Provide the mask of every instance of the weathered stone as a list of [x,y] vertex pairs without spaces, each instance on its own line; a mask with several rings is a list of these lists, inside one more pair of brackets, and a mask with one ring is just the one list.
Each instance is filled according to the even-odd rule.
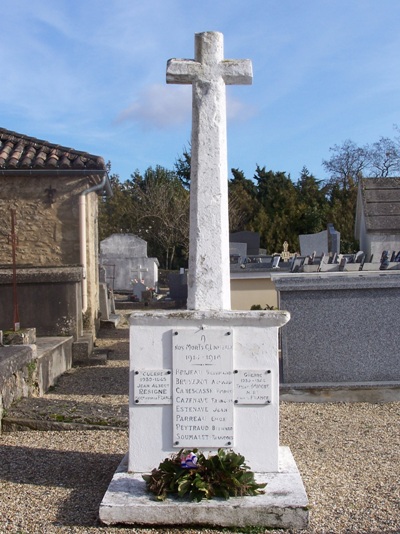
[[178,524],[182,526],[193,525],[219,527],[254,527],[304,529],[308,523],[308,503],[301,478],[290,450],[286,447],[280,447],[279,469],[273,473],[255,474],[258,483],[267,483],[265,494],[252,497],[238,497],[227,500],[215,499],[193,502],[175,498],[169,498],[163,503],[150,498],[141,475],[127,472],[127,457],[121,463],[100,506],[100,520],[107,525],[122,523],[152,526],[161,525],[169,526]]
[[192,106],[193,110],[191,147],[190,230],[188,289],[187,309],[230,309],[229,245],[228,201],[227,178],[226,103],[225,84],[250,84],[252,80],[252,66],[250,60],[224,60],[223,35],[217,32],[206,32],[195,35],[195,60],[171,59],[167,66],[167,83],[192,84],[193,92]]
[[36,340],[36,328],[26,328],[16,331],[4,331],[4,345],[22,345],[35,344]]

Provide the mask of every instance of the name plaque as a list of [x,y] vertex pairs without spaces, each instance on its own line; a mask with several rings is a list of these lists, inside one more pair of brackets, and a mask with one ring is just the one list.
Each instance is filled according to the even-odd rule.
[[173,358],[173,446],[181,448],[210,447],[231,447],[234,443],[233,420],[233,331],[229,328],[214,328],[202,329],[186,327],[172,330]]
[[234,400],[235,404],[271,404],[271,380],[272,374],[271,370],[234,370]]
[[172,374],[170,369],[150,370],[134,370],[133,375],[133,399],[135,404],[142,404],[147,405],[152,404],[156,405],[167,404],[172,404],[171,376]]

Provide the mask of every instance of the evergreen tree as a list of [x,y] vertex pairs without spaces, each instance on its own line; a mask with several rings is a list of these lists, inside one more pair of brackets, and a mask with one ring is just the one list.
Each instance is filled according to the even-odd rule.
[[282,250],[284,241],[289,242],[289,250],[298,249],[298,234],[295,226],[292,222],[297,220],[298,216],[297,191],[289,176],[284,172],[280,172],[266,171],[266,167],[260,168],[257,164],[255,179],[258,185],[257,199],[258,199],[265,212],[266,218],[259,213],[258,220],[263,220],[263,224],[268,220],[268,228],[262,231],[259,228],[261,245],[266,248],[269,253],[274,253]]

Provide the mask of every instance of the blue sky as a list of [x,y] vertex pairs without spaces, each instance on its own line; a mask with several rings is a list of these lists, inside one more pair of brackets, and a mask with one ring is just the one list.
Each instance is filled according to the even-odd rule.
[[191,91],[189,86],[167,85],[165,81],[166,63],[169,58],[194,58],[194,33],[214,30],[224,33],[226,58],[253,60],[253,86],[228,86],[228,165],[243,170],[248,179],[253,176],[257,164],[276,171],[286,171],[296,181],[304,164],[319,178],[327,178],[321,164],[329,155],[329,148],[348,139],[360,144],[371,143],[383,136],[394,137],[393,124],[400,124],[400,0],[45,0],[14,0],[2,5],[2,30],[0,36],[2,67],[0,98],[0,127],[101,156],[112,163],[112,169],[124,181],[137,169],[142,172],[149,166],[160,165],[172,169],[176,160],[189,145],[191,125]]

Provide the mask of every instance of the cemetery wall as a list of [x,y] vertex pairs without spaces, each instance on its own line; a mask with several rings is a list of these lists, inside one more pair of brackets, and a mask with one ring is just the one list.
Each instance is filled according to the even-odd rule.
[[398,363],[399,332],[398,327],[398,304],[400,297],[400,271],[362,273],[309,273],[281,276],[277,274],[271,276],[279,293],[279,308],[290,312],[291,320],[281,331],[282,349],[282,369],[281,382],[285,384],[337,384],[350,383],[393,382],[400,381],[400,370]]

